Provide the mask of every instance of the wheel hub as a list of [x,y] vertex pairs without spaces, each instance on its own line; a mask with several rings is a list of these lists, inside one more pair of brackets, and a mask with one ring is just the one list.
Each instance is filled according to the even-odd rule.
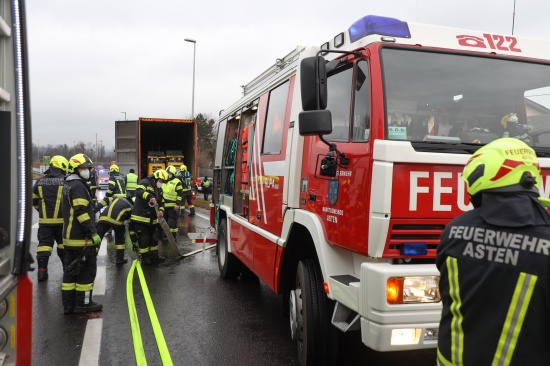
[[290,316],[290,320],[291,340],[298,340],[298,333],[302,325],[301,322],[301,313],[302,307],[300,293],[301,295],[301,289],[290,290],[289,304]]

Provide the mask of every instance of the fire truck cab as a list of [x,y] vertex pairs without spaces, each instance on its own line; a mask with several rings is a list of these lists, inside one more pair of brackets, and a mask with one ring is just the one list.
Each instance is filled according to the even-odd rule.
[[216,206],[217,248],[221,277],[235,277],[244,271],[251,271],[277,293],[282,294],[293,340],[297,342],[301,365],[328,365],[338,332],[358,331],[364,345],[381,352],[436,347],[441,306],[438,271],[434,263],[441,232],[453,217],[472,208],[460,175],[465,163],[480,146],[503,136],[519,137],[536,149],[543,172],[542,196],[548,197],[548,170],[550,151],[550,43],[505,35],[403,22],[397,19],[369,15],[360,19],[320,47],[298,47],[242,88],[244,96],[220,114],[212,198]]

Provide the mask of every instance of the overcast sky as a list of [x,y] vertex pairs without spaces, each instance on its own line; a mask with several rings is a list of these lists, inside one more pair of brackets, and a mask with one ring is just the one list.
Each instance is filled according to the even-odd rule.
[[[196,39],[195,97],[194,112],[206,114],[217,120],[218,113],[241,97],[241,85],[246,84],[297,46],[319,45],[348,28],[355,21],[368,14],[395,17],[402,20],[486,31],[501,34],[511,34],[514,0],[365,0],[358,1],[244,0],[193,1],[185,0],[27,0],[33,141],[42,145],[67,143],[70,147],[74,140],[95,143],[96,138],[109,148],[114,148],[114,121],[126,118],[130,120],[140,117],[189,118],[192,114],[193,44],[183,41],[187,38]],[[516,0],[514,35],[550,39],[550,28],[547,17],[550,12],[550,0]]]

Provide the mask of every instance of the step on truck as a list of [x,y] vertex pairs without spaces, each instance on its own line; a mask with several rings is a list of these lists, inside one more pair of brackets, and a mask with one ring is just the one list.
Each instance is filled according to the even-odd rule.
[[378,352],[436,348],[441,307],[435,258],[441,233],[453,217],[472,208],[461,175],[462,168],[478,147],[508,134],[508,114],[518,116],[516,130],[536,150],[542,170],[541,196],[548,197],[550,153],[550,42],[514,36],[412,23],[369,14],[318,47],[297,47],[243,87],[243,97],[220,114],[213,184],[218,262],[221,276],[228,279],[250,271],[283,298],[284,313],[290,317],[290,337],[297,342],[298,356],[302,365],[326,365],[333,360],[339,332],[355,332],[365,345]]

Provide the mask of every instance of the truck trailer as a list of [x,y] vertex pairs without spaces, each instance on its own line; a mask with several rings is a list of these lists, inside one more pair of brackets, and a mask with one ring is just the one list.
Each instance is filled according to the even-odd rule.
[[[166,167],[173,164],[167,161],[158,161],[174,155],[174,151],[178,152],[178,161],[182,160],[192,177],[196,175],[196,146],[197,136],[196,121],[192,119],[147,118],[141,117],[136,120],[124,121],[115,121],[115,150],[116,162],[120,169],[121,173],[126,174],[133,168],[140,179],[145,177],[157,168]],[[151,156],[155,157],[153,162]],[[181,167],[180,163],[177,168]]]

